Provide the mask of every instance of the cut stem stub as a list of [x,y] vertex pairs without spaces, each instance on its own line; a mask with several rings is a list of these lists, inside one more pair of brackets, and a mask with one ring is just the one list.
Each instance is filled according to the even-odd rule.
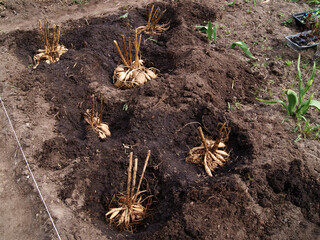
[[101,95],[100,96],[101,101],[100,104],[100,113],[96,112],[95,111],[95,97],[93,94],[91,97],[91,109],[87,109],[85,113],[82,115],[84,115],[84,119],[91,127],[94,130],[99,133],[99,138],[104,139],[108,136],[111,136],[111,131],[110,133],[109,127],[106,123],[102,123],[103,102],[103,99]]
[[127,181],[127,188],[126,193],[119,193],[117,196],[117,207],[111,209],[106,213],[106,217],[109,222],[114,225],[121,230],[124,231],[132,232],[137,224],[141,223],[147,216],[148,207],[151,203],[150,201],[143,205],[144,200],[150,200],[151,196],[147,196],[146,198],[142,198],[141,194],[147,190],[140,191],[141,184],[144,176],[151,152],[149,149],[140,178],[137,188],[135,190],[136,179],[138,164],[138,160],[139,159],[135,158],[133,167],[133,153],[131,152],[129,156],[128,176]]
[[41,49],[37,50],[38,55],[37,53],[34,57],[34,62],[35,64],[33,68],[36,68],[39,64],[41,60],[43,60],[48,64],[50,64],[59,61],[61,55],[67,52],[68,50],[67,48],[62,45],[59,45],[60,35],[60,30],[61,30],[60,26],[56,27],[55,23],[52,27],[51,42],[50,41],[50,35],[49,26],[47,18],[44,20],[43,27],[40,19],[39,22],[39,27],[40,35],[42,42],[44,46],[44,49]]
[[229,157],[229,153],[225,151],[226,146],[224,142],[223,134],[221,133],[225,132],[225,139],[228,139],[229,132],[224,123],[219,130],[218,136],[216,140],[212,140],[205,138],[201,127],[198,128],[199,133],[202,142],[200,146],[192,148],[189,152],[186,161],[198,164],[204,166],[206,172],[209,176],[213,176],[212,173],[216,168],[225,164]]
[[146,26],[141,26],[136,29],[138,33],[140,33],[144,32],[147,34],[154,35],[158,35],[168,30],[169,28],[169,23],[162,24],[158,24],[158,23],[163,15],[166,11],[167,10],[165,10],[161,12],[160,8],[158,6],[154,12],[154,6],[153,4],[150,8],[149,6],[148,15],[148,22]]
[[135,33],[135,37],[133,45],[134,45],[134,61],[132,61],[131,44],[131,39],[129,36],[128,43],[128,48],[126,45],[126,38],[122,34],[123,54],[116,40],[113,41],[115,45],[118,53],[123,63],[117,67],[114,71],[113,80],[115,87],[122,89],[126,89],[145,84],[148,81],[157,77],[158,70],[154,68],[147,68],[143,66],[143,61],[139,57],[139,53],[141,41],[141,35],[138,36],[137,30]]

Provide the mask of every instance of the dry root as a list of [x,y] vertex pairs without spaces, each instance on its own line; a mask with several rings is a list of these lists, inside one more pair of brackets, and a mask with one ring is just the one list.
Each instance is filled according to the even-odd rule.
[[151,151],[149,150],[147,155],[142,173],[135,193],[136,176],[138,164],[138,159],[136,158],[134,162],[133,172],[133,176],[131,181],[132,168],[133,152],[130,153],[129,162],[128,172],[127,189],[126,194],[122,193],[118,194],[117,201],[118,207],[114,208],[110,208],[109,212],[106,213],[106,218],[109,219],[110,224],[113,224],[122,231],[132,232],[135,226],[145,219],[147,215],[147,207],[151,204],[150,200],[145,206],[142,205],[145,200],[150,199],[151,195],[145,198],[142,198],[141,194],[146,191],[139,191],[142,182],[145,171],[147,166]]
[[43,27],[42,26],[41,20],[39,20],[39,24],[40,34],[44,47],[44,49],[41,49],[37,50],[38,55],[37,53],[34,57],[34,61],[35,65],[33,68],[35,69],[39,64],[41,60],[43,60],[48,64],[50,64],[59,61],[60,57],[63,53],[65,53],[69,50],[62,45],[59,45],[60,33],[60,26],[58,26],[56,34],[56,25],[53,25],[52,30],[52,40],[50,44],[49,40],[50,42],[50,34],[49,30],[48,21],[49,20],[45,19]]
[[[229,132],[224,123],[219,131],[218,139],[214,140],[206,139],[202,131],[201,127],[198,128],[200,136],[202,140],[201,145],[190,150],[186,161],[189,162],[195,163],[200,165],[204,165],[205,170],[208,175],[212,177],[212,172],[218,167],[223,165],[227,161],[229,157],[229,153],[225,152],[226,146],[223,141],[227,141]],[[224,132],[225,137],[222,136]]]
[[148,22],[146,26],[141,26],[136,29],[138,33],[139,34],[144,31],[147,34],[151,34],[149,35],[155,34],[153,35],[158,35],[169,29],[169,23],[159,25],[158,23],[162,16],[166,11],[167,10],[165,10],[161,12],[159,7],[156,9],[154,13],[153,14],[154,6],[153,4],[149,9],[148,14]]
[[142,85],[148,81],[157,77],[158,70],[154,68],[147,68],[143,66],[143,60],[139,59],[139,52],[141,40],[141,34],[138,41],[137,31],[135,31],[135,39],[134,43],[135,53],[135,57],[134,61],[132,60],[131,49],[131,40],[129,36],[128,43],[128,51],[127,49],[125,37],[123,34],[122,36],[124,52],[124,56],[122,53],[116,40],[114,43],[120,56],[122,60],[123,64],[119,65],[114,71],[113,80],[115,87],[122,89],[132,88],[136,86]]
[[111,135],[108,124],[102,123],[102,116],[103,108],[102,110],[103,100],[101,96],[100,111],[100,115],[99,113],[94,111],[95,107],[94,99],[94,95],[91,96],[92,104],[92,109],[87,109],[85,113],[84,114],[84,120],[90,125],[92,129],[98,132],[99,136],[99,138],[104,139],[108,136],[112,136]]

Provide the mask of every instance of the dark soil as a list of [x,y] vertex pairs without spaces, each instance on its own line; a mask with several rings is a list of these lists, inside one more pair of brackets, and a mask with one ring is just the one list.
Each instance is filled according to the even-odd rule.
[[[304,156],[292,140],[296,136],[288,131],[290,123],[271,126],[272,120],[269,116],[277,116],[277,112],[262,104],[257,104],[254,93],[263,80],[261,75],[250,70],[246,62],[237,59],[221,44],[209,45],[205,36],[195,29],[194,25],[209,20],[215,20],[221,17],[219,9],[211,8],[192,2],[178,3],[159,3],[160,8],[167,9],[162,22],[170,21],[170,30],[159,36],[152,36],[156,41],[149,40],[147,35],[142,35],[141,54],[146,66],[158,68],[161,73],[159,77],[142,86],[127,90],[119,90],[113,87],[112,78],[114,69],[121,62],[112,40],[121,41],[121,34],[133,37],[133,29],[144,24],[147,17],[146,8],[130,9],[128,18],[120,19],[118,15],[101,18],[82,19],[63,23],[61,41],[69,50],[57,63],[49,65],[42,63],[34,70],[28,69],[12,82],[24,91],[28,100],[22,110],[32,115],[37,107],[36,97],[41,95],[49,106],[49,110],[43,113],[46,117],[56,119],[55,133],[57,137],[44,141],[41,150],[35,153],[36,165],[51,177],[51,181],[59,183],[58,198],[69,208],[73,210],[76,217],[90,223],[101,231],[103,236],[115,239],[275,239],[281,235],[288,239],[316,239],[320,234],[320,184],[302,160]],[[150,210],[150,215],[134,233],[118,233],[114,227],[107,224],[105,216],[113,195],[125,189],[129,151],[139,158],[139,173],[149,148],[151,156],[143,187],[148,188],[154,197]],[[190,148],[200,145],[197,127],[202,126],[207,137],[216,138],[219,124],[226,122],[231,132],[226,146],[231,153],[229,161],[222,167],[216,170],[213,177],[206,176],[204,168],[184,161]],[[14,40],[16,53],[25,65],[30,64],[36,49],[42,48],[38,30],[18,31],[1,38],[1,45]],[[109,124],[112,136],[100,141],[96,132],[87,129],[82,115],[91,105],[90,98],[93,93],[99,103],[100,93],[104,99],[103,121]],[[247,108],[231,111],[227,106],[236,100]]]

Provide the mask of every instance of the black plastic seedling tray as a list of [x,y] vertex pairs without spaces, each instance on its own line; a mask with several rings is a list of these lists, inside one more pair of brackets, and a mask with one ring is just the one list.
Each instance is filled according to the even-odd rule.
[[302,40],[295,40],[295,38],[298,38],[302,36],[305,36],[311,32],[312,31],[305,31],[307,32],[297,33],[299,34],[290,35],[285,37],[287,41],[287,45],[291,48],[298,51],[303,50],[305,50],[311,48],[316,47],[320,42],[316,43],[313,42],[313,43],[306,45],[300,45],[298,44],[304,41]]
[[[306,28],[306,24],[307,23],[303,22],[303,18],[309,13],[311,12],[309,11],[304,11],[306,12],[296,13],[292,15],[292,16],[295,21],[296,25],[300,28],[305,30],[309,30],[307,29]],[[319,11],[320,11],[320,9],[316,10],[312,10],[313,13],[315,13]],[[310,27],[312,27],[312,23],[311,22]]]

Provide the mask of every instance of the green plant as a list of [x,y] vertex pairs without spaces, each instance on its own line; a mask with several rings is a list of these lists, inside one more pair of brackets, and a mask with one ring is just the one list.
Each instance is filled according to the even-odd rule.
[[212,22],[210,21],[208,21],[208,25],[206,26],[196,26],[194,27],[200,31],[200,32],[208,34],[207,35],[208,41],[210,44],[213,40],[214,43],[216,43],[217,34],[217,30],[219,26],[218,26],[217,22],[214,27],[213,29],[212,24]]
[[289,19],[288,19],[282,22],[282,24],[286,25],[290,25],[293,24],[293,19],[291,18]]
[[147,40],[152,41],[156,43],[159,42],[151,36],[146,39]]
[[265,100],[257,98],[257,100],[266,103],[274,104],[275,103],[279,103],[286,109],[287,113],[289,116],[293,116],[297,119],[299,120],[302,118],[306,121],[305,117],[304,116],[305,114],[308,110],[310,106],[316,107],[320,112],[320,102],[316,100],[313,100],[314,93],[312,93],[308,99],[308,100],[303,101],[304,97],[310,88],[313,82],[315,74],[316,67],[316,63],[314,62],[311,76],[308,81],[304,88],[303,83],[302,76],[300,68],[300,61],[301,57],[299,53],[297,66],[298,78],[299,80],[298,85],[299,91],[298,95],[294,90],[289,89],[284,93],[286,94],[288,99],[287,105],[284,101],[280,100]]
[[251,54],[250,50],[249,50],[247,45],[242,41],[236,41],[238,42],[233,42],[231,45],[232,50],[235,46],[239,46],[245,54],[249,57],[253,59],[257,59]]
[[303,135],[305,137],[312,137],[314,139],[318,139],[318,138],[320,134],[320,125],[318,124],[316,124],[314,125],[310,123],[310,120],[306,120],[304,124],[303,128],[301,128],[300,123],[299,121],[297,125],[297,126],[294,130],[295,132],[299,130]]
[[285,63],[287,67],[288,65],[288,67],[292,65],[293,63],[293,61],[291,60],[286,60]]
[[128,16],[128,12],[126,12],[126,13],[120,16],[120,18],[127,18]]
[[228,6],[232,6],[235,5],[235,0],[234,1],[228,2],[227,3]]
[[122,108],[123,111],[127,111],[129,106],[127,105],[129,104],[125,103]]
[[214,28],[212,28],[212,22],[210,21],[208,21],[208,25],[206,26],[196,26],[196,30],[197,28],[200,32],[208,34],[207,35],[208,41],[210,44],[213,40],[214,43],[217,43],[217,31],[219,27],[218,23],[217,22],[214,26]]
[[320,0],[307,0],[306,3],[310,4],[314,4],[315,5],[320,4]]

